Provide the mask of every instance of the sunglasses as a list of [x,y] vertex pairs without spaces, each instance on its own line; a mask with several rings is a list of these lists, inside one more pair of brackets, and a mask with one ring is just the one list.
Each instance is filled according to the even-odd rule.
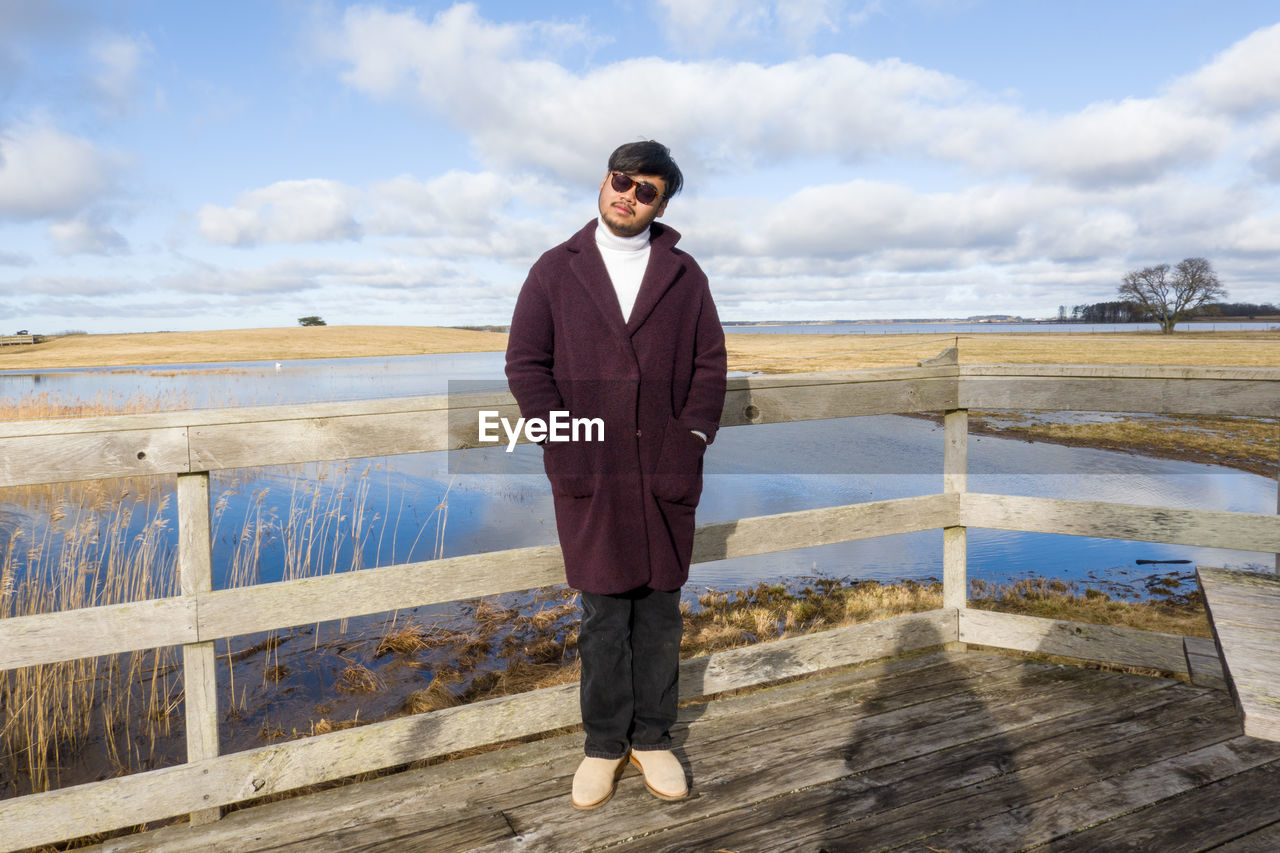
[[614,191],[621,193],[625,193],[635,185],[635,197],[638,202],[647,206],[655,204],[661,196],[657,189],[650,184],[636,181],[623,173],[614,171],[611,175],[611,185]]

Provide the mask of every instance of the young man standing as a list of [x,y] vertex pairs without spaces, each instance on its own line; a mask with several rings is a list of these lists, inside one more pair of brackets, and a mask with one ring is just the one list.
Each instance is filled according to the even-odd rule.
[[682,185],[682,174],[665,146],[651,140],[623,145],[613,152],[599,190],[599,216],[564,243],[545,253],[533,266],[516,302],[506,356],[506,375],[523,417],[549,420],[551,411],[604,421],[603,440],[543,443],[544,466],[552,488],[557,527],[569,585],[581,591],[583,614],[578,646],[582,663],[581,699],[586,754],[573,779],[572,804],[581,810],[602,806],[611,796],[628,759],[642,771],[648,790],[661,799],[679,800],[689,793],[684,769],[671,749],[670,729],[676,721],[678,662],[681,635],[680,590],[688,576],[705,446],[714,440],[724,402],[727,363],[723,333],[705,276],[693,258],[675,248],[680,234],[656,221]]

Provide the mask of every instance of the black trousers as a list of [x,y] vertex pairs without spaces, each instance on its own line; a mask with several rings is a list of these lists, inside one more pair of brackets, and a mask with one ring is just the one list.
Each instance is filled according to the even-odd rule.
[[616,595],[581,594],[583,613],[578,645],[582,666],[580,703],[586,737],[585,752],[588,757],[615,759],[625,756],[629,750],[657,750],[670,748],[670,730],[677,718],[679,652],[683,626],[679,590],[667,592],[643,588]]

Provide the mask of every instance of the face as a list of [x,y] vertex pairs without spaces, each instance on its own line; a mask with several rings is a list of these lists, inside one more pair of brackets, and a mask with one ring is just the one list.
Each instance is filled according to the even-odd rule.
[[611,182],[612,173],[607,173],[599,188],[599,209],[602,220],[609,229],[618,236],[628,237],[637,235],[648,229],[653,220],[664,213],[667,202],[665,196],[665,181],[657,176],[638,174],[627,174],[634,181],[651,185],[660,194],[654,204],[646,205],[636,200],[636,185],[632,184],[625,192],[619,192],[614,189]]

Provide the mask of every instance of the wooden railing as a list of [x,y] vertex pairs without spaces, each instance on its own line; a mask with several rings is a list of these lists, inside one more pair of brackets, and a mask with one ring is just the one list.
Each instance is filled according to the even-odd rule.
[[[216,820],[223,805],[578,723],[576,684],[391,720],[226,755],[219,754],[215,639],[562,583],[562,564],[557,547],[531,547],[224,590],[212,590],[209,471],[223,469],[437,451],[465,447],[479,408],[517,414],[509,394],[459,396],[433,397],[0,424],[0,487],[145,475],[176,474],[181,596],[0,620],[0,670],[175,645],[183,650],[188,761],[177,766],[0,801],[0,847],[14,849],[189,813],[194,823]],[[936,645],[970,643],[1189,673],[1212,656],[1212,643],[1174,635],[973,610],[966,606],[966,530],[971,527],[1119,538],[1280,554],[1280,516],[1125,505],[973,493],[966,490],[968,409],[1032,409],[1280,417],[1280,369],[1065,366],[945,365],[837,373],[731,379],[722,426],[900,413],[945,412],[942,489],[938,494],[739,519],[698,527],[693,559],[702,562],[931,529],[944,530],[942,609],[729,651],[682,662],[680,695],[699,696]]]

